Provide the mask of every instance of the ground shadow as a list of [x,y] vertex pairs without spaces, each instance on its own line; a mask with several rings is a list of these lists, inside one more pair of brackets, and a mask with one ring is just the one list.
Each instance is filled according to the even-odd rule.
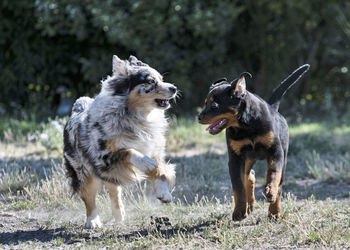
[[[60,238],[64,241],[65,244],[72,244],[81,241],[75,239],[77,234],[70,232],[65,228],[60,227],[55,229],[41,229],[25,231],[24,230],[20,230],[13,232],[8,232],[0,233],[0,243],[6,245],[17,245],[24,242],[31,241],[33,242],[36,241],[44,243]],[[87,238],[94,240],[98,240],[98,237],[91,237],[88,233],[84,236],[80,238]]]
[[[185,234],[187,235],[195,233],[200,233],[211,227],[215,227],[216,223],[228,216],[223,215],[220,217],[193,225],[184,225],[180,227],[179,225],[170,226],[156,225],[147,229],[136,230],[126,233],[119,234],[114,231],[102,232],[102,233],[98,230],[86,230],[86,232],[69,232],[69,229],[61,227],[53,229],[41,229],[25,231],[26,230],[20,230],[12,232],[8,232],[0,233],[0,243],[4,245],[17,245],[28,241],[46,243],[58,239],[62,239],[62,243],[69,245],[85,241],[97,241],[101,240],[101,237],[106,238],[112,238],[122,239],[127,241],[136,238],[145,237],[151,234],[159,234],[163,237],[170,238],[178,234]],[[241,227],[253,226],[257,223],[234,223],[232,226],[236,228]]]

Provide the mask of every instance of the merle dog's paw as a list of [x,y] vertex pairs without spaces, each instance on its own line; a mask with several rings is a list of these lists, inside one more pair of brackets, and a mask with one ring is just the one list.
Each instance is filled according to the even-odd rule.
[[122,223],[124,221],[125,217],[125,212],[124,208],[114,208],[116,209],[112,209],[112,214],[115,219],[115,222],[118,223]]
[[159,180],[155,180],[154,185],[155,193],[157,198],[163,203],[170,203],[172,200],[172,196],[170,192],[169,191],[168,185],[167,181]]
[[102,224],[99,216],[97,215],[94,217],[88,217],[86,221],[85,226],[86,229],[90,229],[101,228],[102,226]]

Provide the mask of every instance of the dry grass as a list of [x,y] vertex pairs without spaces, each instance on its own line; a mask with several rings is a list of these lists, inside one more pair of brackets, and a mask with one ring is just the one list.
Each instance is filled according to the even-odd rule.
[[[0,248],[76,248],[106,248],[110,247],[131,248],[184,248],[188,249],[209,248],[227,249],[238,248],[350,248],[350,213],[349,198],[350,182],[349,173],[350,167],[347,140],[350,134],[348,127],[333,127],[317,124],[296,126],[291,128],[292,140],[284,191],[282,220],[272,221],[267,219],[267,204],[261,195],[266,167],[262,161],[255,168],[258,182],[256,190],[258,200],[255,211],[244,222],[236,223],[231,221],[232,205],[232,192],[227,167],[227,160],[223,135],[215,137],[206,134],[203,128],[188,120],[181,120],[174,123],[170,132],[168,149],[171,161],[177,163],[177,185],[173,193],[176,201],[169,205],[162,205],[155,199],[146,183],[140,183],[125,190],[124,195],[126,202],[127,219],[123,225],[115,225],[111,215],[108,196],[104,189],[97,201],[105,226],[97,230],[87,230],[83,228],[85,217],[83,203],[76,197],[71,197],[62,166],[61,147],[58,129],[50,146],[39,140],[35,142],[27,142],[28,135],[11,137],[17,139],[0,142],[0,211]],[[52,124],[40,126],[34,133],[39,136],[44,131],[55,133]]]

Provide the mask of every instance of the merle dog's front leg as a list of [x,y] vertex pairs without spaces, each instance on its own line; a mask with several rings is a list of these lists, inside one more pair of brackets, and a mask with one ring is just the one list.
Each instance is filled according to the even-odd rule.
[[156,161],[149,157],[134,149],[120,149],[116,151],[107,153],[103,157],[103,161],[105,165],[106,169],[113,165],[117,163],[121,163],[125,165],[127,165],[131,164],[137,168],[141,171],[145,173],[152,171],[157,168],[158,164]]

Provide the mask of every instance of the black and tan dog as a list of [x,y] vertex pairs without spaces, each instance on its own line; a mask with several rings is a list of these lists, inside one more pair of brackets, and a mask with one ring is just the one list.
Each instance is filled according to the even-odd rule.
[[269,209],[269,216],[276,218],[281,217],[281,187],[286,166],[289,141],[289,133],[287,123],[285,119],[278,111],[281,98],[288,89],[301,78],[304,73],[309,69],[309,65],[303,65],[286,78],[273,93],[269,101],[267,102],[246,90],[246,85],[245,76],[252,76],[248,73],[242,73],[240,77],[234,80],[230,83],[225,79],[221,79],[212,84],[205,102],[206,108],[199,114],[198,119],[201,124],[210,124],[208,128],[210,134],[214,135],[219,133],[226,128],[226,140],[228,148],[229,162],[229,170],[234,194],[235,208],[232,217],[233,221],[240,221],[253,211],[255,197],[254,193],[255,183],[255,175],[252,167],[256,161],[266,159],[268,163],[266,183],[264,194],[267,200],[270,204]]

